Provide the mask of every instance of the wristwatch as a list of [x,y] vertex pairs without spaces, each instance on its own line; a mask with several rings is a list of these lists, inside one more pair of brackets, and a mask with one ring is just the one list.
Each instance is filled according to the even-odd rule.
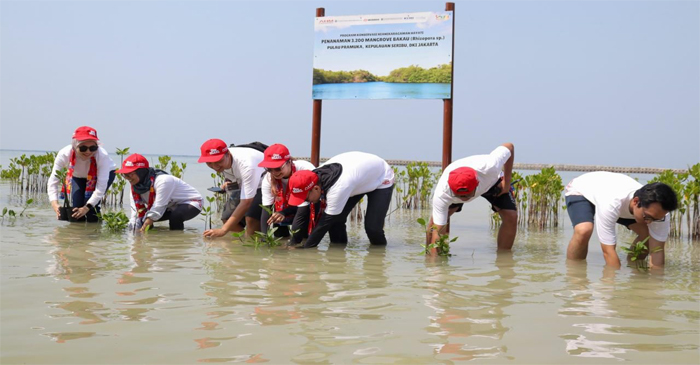
[[86,207],[90,210],[91,209],[93,209],[93,205],[88,203],[84,206]]

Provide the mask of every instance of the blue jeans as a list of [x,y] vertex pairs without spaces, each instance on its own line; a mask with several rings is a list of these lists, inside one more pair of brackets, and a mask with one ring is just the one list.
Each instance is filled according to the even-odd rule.
[[[83,207],[87,203],[87,199],[85,197],[85,191],[87,182],[87,178],[82,178],[72,177],[71,198],[71,204],[73,208]],[[100,212],[100,201],[86,214],[88,221],[96,221],[97,218],[96,213]],[[109,189],[115,178],[115,171],[110,171],[107,185],[105,192]]]

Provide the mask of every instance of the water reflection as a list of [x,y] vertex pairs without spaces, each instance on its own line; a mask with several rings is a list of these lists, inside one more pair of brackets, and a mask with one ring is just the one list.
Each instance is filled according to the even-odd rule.
[[506,359],[507,347],[502,344],[503,337],[510,329],[503,325],[503,320],[508,317],[505,309],[512,304],[513,294],[512,290],[518,285],[515,281],[514,261],[512,252],[499,252],[496,256],[493,270],[480,273],[470,273],[465,279],[448,266],[438,265],[428,267],[429,276],[425,279],[432,294],[424,296],[425,305],[433,310],[434,314],[430,316],[430,324],[426,331],[438,339],[430,341],[439,360],[461,361],[478,359],[495,358]]
[[560,316],[567,317],[574,320],[569,329],[573,332],[560,335],[566,345],[566,352],[573,356],[595,358],[615,358],[619,360],[629,360],[637,353],[653,352],[690,351],[698,349],[698,336],[697,321],[688,324],[687,329],[679,330],[676,325],[668,327],[674,321],[669,321],[669,308],[674,306],[664,289],[665,276],[658,273],[651,274],[644,271],[632,270],[625,273],[605,267],[598,283],[589,280],[588,265],[584,262],[567,262],[566,290],[558,296],[566,302],[559,311]]

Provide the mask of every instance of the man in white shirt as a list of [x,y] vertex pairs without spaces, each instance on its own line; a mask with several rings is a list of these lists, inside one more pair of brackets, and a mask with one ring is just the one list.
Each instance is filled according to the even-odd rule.
[[308,215],[300,208],[296,217],[309,217],[310,223],[313,227],[303,248],[316,247],[328,231],[332,243],[347,243],[346,219],[355,205],[366,195],[367,199],[367,209],[364,219],[366,232],[372,245],[386,245],[387,241],[384,232],[384,221],[391,202],[394,184],[394,172],[385,160],[375,155],[361,152],[348,152],[336,156],[312,171],[304,170],[295,172],[288,181],[288,185],[291,190],[289,205],[298,206],[307,201],[311,203]]
[[[445,228],[451,215],[462,210],[464,202],[469,202],[480,196],[488,200],[491,204],[494,211],[499,213],[502,220],[497,239],[498,250],[511,250],[517,230],[517,211],[515,201],[510,187],[514,157],[514,146],[510,143],[505,143],[486,155],[476,155],[460,159],[447,166],[443,172],[434,190],[432,202],[432,214],[426,238],[427,243],[431,244],[436,242],[441,234],[445,234]],[[428,254],[433,255],[437,254],[437,249],[432,249]]]
[[627,175],[602,171],[583,174],[569,182],[565,190],[565,197],[568,213],[574,227],[574,233],[567,250],[567,258],[573,260],[582,260],[587,257],[588,245],[594,226],[594,222],[606,263],[610,267],[620,268],[620,261],[616,251],[616,224],[624,225],[638,235],[633,244],[648,238],[647,248],[651,254],[651,266],[662,267],[665,262],[664,245],[670,231],[670,212],[678,208],[677,197],[672,188],[663,183],[641,184]]
[[228,219],[220,229],[212,229],[204,231],[204,236],[211,238],[223,236],[229,232],[241,232],[244,228],[248,237],[252,237],[256,231],[260,231],[260,220],[262,209],[261,177],[265,172],[264,168],[257,165],[264,159],[263,153],[253,148],[243,147],[234,147],[230,150],[226,143],[219,139],[209,139],[201,147],[201,155],[198,162],[206,162],[209,167],[218,173],[223,174],[225,178],[233,182],[237,182],[240,187],[240,202]]

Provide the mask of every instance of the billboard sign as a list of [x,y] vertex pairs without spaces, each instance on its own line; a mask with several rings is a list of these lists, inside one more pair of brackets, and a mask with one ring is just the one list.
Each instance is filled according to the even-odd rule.
[[453,11],[322,17],[315,18],[315,35],[312,98],[317,100],[336,99],[450,99],[452,78],[452,47]]

